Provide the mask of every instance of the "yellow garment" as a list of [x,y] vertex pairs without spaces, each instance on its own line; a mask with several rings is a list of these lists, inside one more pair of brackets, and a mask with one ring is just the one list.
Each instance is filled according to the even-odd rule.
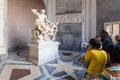
[[90,49],[92,50],[87,50],[86,55],[85,53],[84,63],[87,64],[87,73],[90,74],[95,74],[93,73],[97,74],[95,73],[99,74],[103,74],[102,73],[104,69],[105,64],[107,61],[107,56],[105,51],[98,49],[94,50],[96,49]]

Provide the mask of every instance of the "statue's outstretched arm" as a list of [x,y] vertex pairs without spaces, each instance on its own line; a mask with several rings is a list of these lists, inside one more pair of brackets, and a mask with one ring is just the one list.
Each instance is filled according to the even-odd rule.
[[32,12],[35,13],[37,12],[37,9],[32,9]]
[[38,9],[32,9],[32,11],[38,18],[39,14],[37,10]]

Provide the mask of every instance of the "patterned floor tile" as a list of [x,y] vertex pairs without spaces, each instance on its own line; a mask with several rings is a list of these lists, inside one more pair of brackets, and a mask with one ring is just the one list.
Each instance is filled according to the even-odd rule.
[[65,51],[61,50],[60,52],[59,50],[59,53],[62,57],[69,58],[73,59],[74,58],[79,55],[80,55],[80,52],[67,51]]
[[[12,65],[12,64],[6,64],[0,76],[0,80],[12,80],[11,78],[13,78],[14,77],[15,78],[15,77],[19,77],[19,80],[27,80],[30,79],[30,80],[34,80],[35,78],[38,78],[39,76],[41,76],[41,73],[40,73],[39,67],[34,65]],[[22,77],[23,76],[23,74],[15,75],[13,77],[12,73],[16,69],[16,70],[20,70],[21,69],[23,71],[24,70],[26,71],[26,70],[30,70],[30,74],[27,75],[26,76]],[[25,73],[26,74],[27,72]],[[29,71],[28,72],[29,72]],[[22,75],[22,76],[21,75]],[[6,77],[7,76],[7,77]],[[21,77],[21,78],[20,78]]]
[[[63,57],[61,61],[61,59],[57,59],[55,62],[55,60],[51,62],[49,62],[46,64],[45,64],[47,69],[50,75],[51,73],[52,76],[59,77],[64,77],[66,74],[66,76],[70,76],[74,79],[76,80],[77,78],[76,74],[75,73],[75,72],[80,71],[85,69],[84,66],[81,65],[73,62],[72,60],[64,59],[63,61]],[[68,78],[68,80],[69,80],[69,79]]]
[[[81,79],[84,75],[86,71],[86,69],[82,63],[78,61],[78,58],[76,62],[75,58],[79,55],[80,55],[80,53],[69,51],[61,51],[59,52],[61,56],[60,58],[56,59],[53,60],[39,66],[37,66],[31,62],[29,61],[28,60],[28,51],[24,50],[24,51],[21,50],[13,53],[11,54],[13,55],[9,55],[9,58],[4,61],[0,63],[0,72],[1,72],[0,76],[0,80],[10,80],[11,75],[14,70],[17,69],[19,71],[20,70],[24,72],[25,71],[26,73],[25,77],[23,77],[18,80],[81,80]],[[31,72],[29,76],[28,72],[29,74],[29,69],[30,71],[31,69],[30,73]],[[18,74],[20,78],[22,75]],[[4,76],[9,76],[7,77],[2,77]],[[28,70],[28,71],[26,71],[24,70]],[[20,73],[22,73],[21,71]]]

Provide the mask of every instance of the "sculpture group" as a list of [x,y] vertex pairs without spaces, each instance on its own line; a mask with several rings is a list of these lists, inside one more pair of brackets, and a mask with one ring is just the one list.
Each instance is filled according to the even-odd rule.
[[36,18],[35,23],[36,27],[33,31],[32,29],[32,42],[36,43],[43,42],[53,42],[54,41],[57,30],[57,24],[59,23],[53,23],[48,21],[50,20],[48,20],[46,15],[45,14],[45,9],[41,9],[39,14],[38,10],[37,12],[37,9],[32,9],[32,11],[36,16]]

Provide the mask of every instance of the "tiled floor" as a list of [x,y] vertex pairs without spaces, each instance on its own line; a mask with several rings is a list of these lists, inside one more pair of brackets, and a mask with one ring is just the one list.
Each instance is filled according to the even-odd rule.
[[40,76],[41,74],[39,70],[39,67],[34,65],[24,65],[10,64],[6,64],[3,69],[2,74],[1,72],[0,79],[3,80],[19,80],[17,79],[24,80],[28,80],[28,79],[32,80]]
[[[59,51],[59,53],[61,57],[57,59],[53,60],[39,66],[36,65],[28,61],[28,51],[26,50],[23,50],[19,51],[13,52],[9,54],[9,58],[6,60],[1,62],[0,65],[0,80],[13,80],[17,79],[22,80],[81,80],[81,79],[85,73],[86,69],[83,65],[79,60],[80,56],[81,57],[79,52],[65,51]],[[19,54],[16,53],[20,52],[19,53]]]

